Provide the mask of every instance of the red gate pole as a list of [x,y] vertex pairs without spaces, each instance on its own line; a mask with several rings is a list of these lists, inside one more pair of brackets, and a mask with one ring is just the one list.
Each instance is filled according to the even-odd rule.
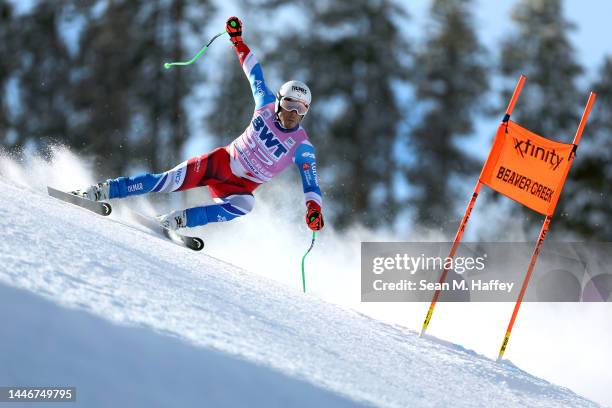
[[[531,260],[518,297],[514,307],[513,312],[504,337],[498,356],[497,361],[501,360],[505,351],[519,310],[528,285],[543,242],[548,231],[550,223],[552,219],[552,215],[548,215],[545,219],[532,255]],[[578,146],[588,117],[596,96],[595,92],[591,92],[577,130],[573,141],[574,149],[571,154],[569,160],[569,164],[566,168],[563,180],[562,187],[570,167],[573,162],[574,153]]]
[[[470,200],[456,234],[454,241],[447,259],[449,258],[453,258],[460,242],[464,231],[469,219],[482,185],[479,179],[476,185],[471,199]],[[430,321],[436,304],[440,294],[440,290],[438,288],[434,293],[434,294],[421,330],[420,336],[424,336]],[[449,267],[445,267],[439,279],[439,283],[444,283],[448,274],[450,268],[450,264]],[[446,259],[444,264],[447,264]]]
[[543,242],[548,231],[552,216],[546,216],[539,235],[538,240],[534,249],[528,269],[525,277],[517,300],[503,341],[498,356],[498,361],[502,358],[508,343],[511,332],[525,293],[533,270]]
[[[461,240],[482,185],[479,179],[475,187],[471,198],[466,209],[455,236],[454,241],[448,256],[446,259],[453,258],[459,245]],[[526,79],[526,77],[521,75],[516,86],[504,116],[503,122],[507,122],[510,117],[523,86]],[[435,306],[438,300],[440,293],[440,289],[437,289],[434,294],[424,321],[420,334],[420,337],[424,335],[427,329],[434,311]],[[438,281],[440,284],[444,283],[450,269],[450,262],[449,267],[445,267]]]

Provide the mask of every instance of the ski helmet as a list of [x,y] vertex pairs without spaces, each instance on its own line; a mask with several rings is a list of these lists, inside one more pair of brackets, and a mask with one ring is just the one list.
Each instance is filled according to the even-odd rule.
[[[280,111],[280,103],[283,98],[289,98],[294,99],[303,103],[306,107],[307,110],[311,103],[311,93],[309,87],[305,83],[296,80],[292,80],[287,82],[282,85],[277,93],[276,97],[275,110],[277,115]],[[303,113],[304,116],[307,112],[307,111]]]

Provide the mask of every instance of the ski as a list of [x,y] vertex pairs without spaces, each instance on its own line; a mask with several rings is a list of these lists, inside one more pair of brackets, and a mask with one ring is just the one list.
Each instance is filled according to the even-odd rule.
[[105,202],[98,202],[87,199],[68,192],[61,191],[47,185],[47,189],[49,196],[53,197],[58,199],[86,209],[103,216],[107,216],[111,214],[112,208],[110,204]]
[[[181,235],[160,225],[156,219],[130,210],[129,212],[138,223],[143,226],[161,236],[177,244],[196,251],[201,251],[204,247],[204,242],[201,238]],[[103,216],[107,216],[111,214],[112,208],[110,204],[105,202],[97,202],[66,192],[47,186],[48,194],[52,197],[86,209]]]
[[204,241],[198,237],[187,236],[179,234],[162,226],[156,219],[130,210],[129,212],[139,224],[169,240],[179,245],[184,246],[195,251],[201,251],[204,247]]

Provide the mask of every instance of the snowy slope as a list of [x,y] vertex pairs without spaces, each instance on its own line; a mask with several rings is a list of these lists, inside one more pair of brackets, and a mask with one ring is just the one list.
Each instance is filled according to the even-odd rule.
[[28,189],[0,182],[0,226],[4,236],[0,243],[0,310],[1,322],[0,385],[77,385],[78,406],[337,406],[370,405],[396,407],[492,406],[585,407],[598,406],[568,390],[534,377],[509,364],[499,364],[460,347],[418,337],[414,332],[385,324],[350,310],[343,309],[203,254],[189,251],[151,236],[137,227],[125,225],[125,220],[103,218]]

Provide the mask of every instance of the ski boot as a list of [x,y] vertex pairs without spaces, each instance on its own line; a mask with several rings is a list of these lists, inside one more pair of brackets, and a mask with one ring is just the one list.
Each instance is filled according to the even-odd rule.
[[72,192],[72,194],[94,201],[109,201],[109,186],[107,182],[104,182],[93,185],[81,190],[76,190]]
[[173,231],[175,231],[180,228],[183,228],[187,227],[186,210],[176,210],[164,215],[157,216],[156,218],[163,227]]

